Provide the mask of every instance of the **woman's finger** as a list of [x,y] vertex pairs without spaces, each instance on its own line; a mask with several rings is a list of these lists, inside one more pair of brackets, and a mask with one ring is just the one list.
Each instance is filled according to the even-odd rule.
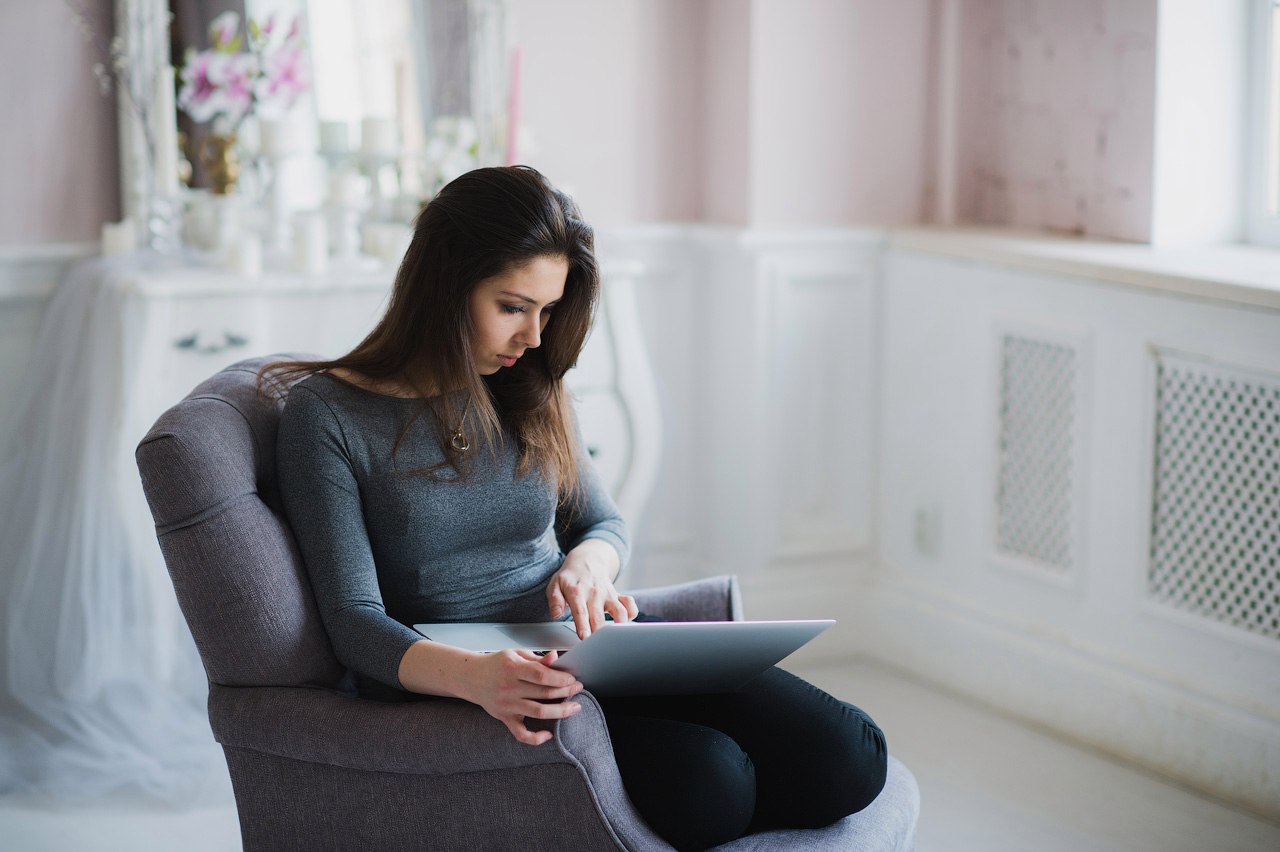
[[[517,654],[528,664],[520,666],[516,674],[519,680],[525,683],[540,687],[561,688],[572,686],[579,683],[571,673],[551,668],[545,657],[540,657],[534,652],[527,649],[515,649]],[[552,651],[547,656],[556,653]]]
[[634,620],[638,615],[638,606],[633,596],[627,595],[622,595],[619,599],[624,605],[628,613],[629,620]]
[[564,719],[581,711],[581,705],[575,702],[567,701],[544,703],[530,699],[522,699],[516,703],[515,712],[529,718],[542,719]]
[[607,599],[603,590],[598,587],[594,587],[588,594],[588,609],[592,632],[599,630],[605,622],[605,607]]
[[589,637],[593,630],[585,596],[575,588],[570,594],[568,602],[579,638],[584,639]]
[[624,602],[619,598],[613,598],[605,602],[605,609],[608,614],[612,616],[615,622],[624,623],[631,620],[631,616],[629,611]]
[[552,737],[552,733],[548,731],[532,731],[527,728],[522,717],[507,718],[501,719],[512,735],[521,743],[536,746],[548,742]]
[[565,599],[557,583],[553,581],[549,585],[547,591],[549,613],[553,619],[558,619],[562,617],[566,608]]
[[538,700],[556,700],[573,697],[583,689],[582,684],[576,681],[565,686],[534,686],[526,697]]

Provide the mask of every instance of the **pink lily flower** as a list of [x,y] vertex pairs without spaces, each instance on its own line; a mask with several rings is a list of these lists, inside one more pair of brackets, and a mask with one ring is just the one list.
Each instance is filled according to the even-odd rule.
[[231,49],[232,42],[237,38],[239,31],[239,15],[232,11],[227,11],[214,18],[210,25],[209,31],[211,41],[215,50]]
[[236,54],[225,57],[226,61],[220,69],[222,106],[230,123],[235,126],[252,108],[254,97],[254,79],[257,75],[258,70],[256,58],[249,54]]
[[267,59],[258,93],[259,99],[265,102],[278,102],[280,109],[289,109],[310,86],[310,71],[305,52],[295,48],[282,47]]
[[189,51],[181,73],[182,87],[178,95],[178,104],[197,122],[209,121],[218,111],[218,85],[211,77],[211,68],[215,63],[216,54],[212,51]]

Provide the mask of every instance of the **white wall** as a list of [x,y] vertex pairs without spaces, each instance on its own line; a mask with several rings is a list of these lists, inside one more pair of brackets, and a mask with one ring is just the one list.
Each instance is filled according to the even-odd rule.
[[[882,234],[848,229],[782,233],[709,226],[668,226],[614,230],[602,234],[602,247],[610,254],[640,259],[646,266],[638,289],[641,318],[658,377],[664,427],[662,464],[648,511],[637,531],[637,545],[627,582],[634,587],[672,583],[716,573],[735,573],[743,580],[749,617],[820,617],[846,611],[862,569],[870,567],[873,549],[873,456],[876,268]],[[848,619],[808,650],[815,657],[844,660],[855,652],[855,623]]]
[[[878,421],[880,563],[856,609],[866,652],[957,691],[1275,818],[1280,814],[1280,642],[1162,602],[1147,586],[1152,559],[1157,348],[1187,353],[1199,363],[1254,370],[1261,381],[1280,384],[1280,312],[1114,287],[1088,278],[1041,273],[906,251],[889,251],[883,266]],[[1063,512],[1073,559],[1063,571],[997,547],[997,452],[1000,442],[1000,338],[1011,332],[1069,347],[1075,354],[1074,444],[1064,469],[1071,486]],[[1237,527],[1254,563],[1249,570],[1265,572],[1266,530]],[[1205,480],[1187,486],[1191,499],[1231,499],[1228,486]],[[1258,484],[1238,506],[1239,512],[1266,511],[1261,471]],[[1272,442],[1260,432],[1251,444],[1260,461]],[[1182,566],[1188,574],[1208,569],[1198,562]]]

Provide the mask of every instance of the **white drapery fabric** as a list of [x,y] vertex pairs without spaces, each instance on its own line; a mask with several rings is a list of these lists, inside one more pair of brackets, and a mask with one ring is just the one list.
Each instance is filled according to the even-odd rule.
[[78,800],[125,788],[170,800],[193,800],[225,786],[226,769],[206,720],[206,677],[178,606],[157,545],[132,453],[142,434],[124,434],[126,400],[138,398],[129,384],[138,373],[134,304],[128,293],[133,274],[156,260],[139,254],[87,260],[74,268],[51,297],[17,397],[2,403],[8,440],[0,450],[0,574],[3,622],[0,641],[4,670],[0,693],[0,790]]

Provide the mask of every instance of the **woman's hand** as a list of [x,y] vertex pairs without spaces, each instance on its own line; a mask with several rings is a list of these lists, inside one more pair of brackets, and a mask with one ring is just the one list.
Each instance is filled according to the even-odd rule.
[[570,717],[581,710],[580,704],[566,700],[581,691],[583,686],[572,674],[550,668],[558,655],[554,650],[541,657],[529,650],[510,649],[481,656],[475,659],[464,698],[480,706],[489,714],[503,723],[518,741],[531,745],[540,745],[552,739],[551,731],[531,731],[525,725],[524,718],[545,719],[560,719]]
[[560,619],[567,609],[571,613],[580,638],[585,639],[604,624],[606,612],[619,623],[631,621],[639,612],[632,596],[618,594],[612,582],[620,567],[617,551],[608,543],[598,539],[587,539],[569,552],[560,568],[552,578],[546,592],[552,618]]

